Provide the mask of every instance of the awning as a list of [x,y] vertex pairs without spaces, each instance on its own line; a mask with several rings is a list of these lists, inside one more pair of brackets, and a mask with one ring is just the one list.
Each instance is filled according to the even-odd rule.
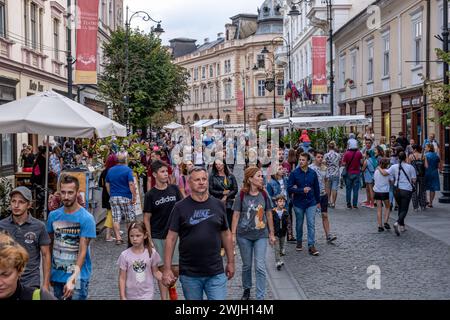
[[181,128],[183,128],[183,126],[182,125],[175,122],[172,122],[162,127],[165,129],[168,130],[173,130]]
[[196,122],[192,125],[190,126],[193,127],[202,128],[211,126],[219,122],[218,121],[217,119],[204,119]]
[[353,115],[351,116],[331,116],[309,117],[296,117],[290,118],[292,126],[296,128],[302,128],[306,129],[313,128],[323,128],[338,127],[359,126],[363,126],[371,124],[371,119],[367,118],[363,115]]
[[280,128],[292,126],[296,128],[302,128],[306,129],[321,128],[340,127],[357,126],[363,126],[371,124],[372,120],[362,115],[354,115],[350,116],[328,116],[306,117],[300,117],[282,118],[270,119],[259,123],[259,125],[263,125],[269,128]]

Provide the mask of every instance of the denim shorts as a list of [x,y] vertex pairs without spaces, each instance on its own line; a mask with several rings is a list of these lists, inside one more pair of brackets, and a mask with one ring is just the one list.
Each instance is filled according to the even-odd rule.
[[340,181],[340,176],[338,175],[334,176],[330,176],[329,179],[329,183],[328,181],[331,190],[336,191],[338,190]]
[[[87,300],[88,296],[88,292],[89,282],[88,280],[79,280],[77,284],[76,283],[75,288],[71,297],[66,300]],[[59,300],[63,300],[64,290],[65,283],[59,282],[52,282],[53,289],[54,293],[54,296]]]
[[[158,267],[160,267],[164,265],[164,252],[166,241],[166,239],[160,239],[152,238],[152,241],[156,250],[160,256],[161,260],[159,264],[158,263]],[[172,258],[172,266],[178,266],[179,264],[179,238],[177,238]]]

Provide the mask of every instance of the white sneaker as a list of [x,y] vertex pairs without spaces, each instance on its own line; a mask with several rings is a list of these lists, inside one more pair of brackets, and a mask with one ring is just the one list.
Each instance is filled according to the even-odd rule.
[[395,222],[394,225],[394,230],[397,236],[400,236],[399,226],[398,222]]

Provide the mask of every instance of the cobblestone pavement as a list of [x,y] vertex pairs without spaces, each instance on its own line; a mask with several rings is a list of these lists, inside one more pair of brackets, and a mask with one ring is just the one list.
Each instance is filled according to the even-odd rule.
[[[306,299],[450,299],[450,277],[449,273],[450,257],[449,245],[408,225],[408,216],[406,219],[407,231],[398,238],[392,230],[381,233],[377,232],[376,210],[361,207],[357,210],[349,210],[345,208],[345,190],[339,189],[337,209],[330,209],[331,230],[339,237],[333,245],[326,244],[321,219],[316,215],[316,246],[320,253],[319,257],[311,257],[306,250],[299,252],[295,251],[295,245],[288,243],[286,247],[287,254],[284,258],[287,270],[292,277],[288,281],[296,282]],[[91,245],[93,260],[93,275],[90,286],[90,299],[101,299],[106,300],[118,299],[118,271],[116,261],[120,253],[125,247],[105,242],[103,233]],[[242,293],[241,284],[241,272],[242,266],[238,249],[236,255],[236,275],[228,284],[228,299],[239,299]],[[367,286],[368,274],[367,267],[377,265],[381,272],[381,288],[369,290]],[[240,186],[243,178],[243,168],[236,167],[234,171]],[[267,300],[276,298],[267,284]],[[270,278],[272,285],[287,279]],[[421,214],[410,210],[408,214],[409,218]],[[390,224],[394,223],[397,213],[392,212]],[[361,190],[359,200],[365,199],[365,191]],[[273,268],[273,261],[268,261],[267,268]],[[179,287],[180,299],[183,299],[182,291]],[[155,292],[155,299],[159,299],[159,293]],[[445,211],[444,207],[433,210]],[[251,295],[254,299],[254,288]],[[431,211],[425,214],[430,215]]]
[[[377,229],[376,214],[376,209],[361,208],[356,210],[350,210],[345,208],[345,190],[339,190],[337,209],[330,209],[331,228],[338,238],[335,245],[326,245],[321,219],[316,215],[316,246],[321,255],[317,257],[310,256],[306,251],[296,252],[294,246],[288,246],[286,260],[286,264],[308,299],[450,299],[450,293],[450,249],[447,244],[413,228],[408,226],[408,216],[406,222],[407,231],[397,237],[393,230],[379,233]],[[367,268],[372,265],[379,266],[381,273],[381,289],[369,290],[367,286],[368,275]],[[392,225],[397,217],[397,212],[392,212],[390,224]],[[413,215],[422,214],[410,210],[408,215]],[[365,199],[365,193],[363,189],[359,199]],[[306,233],[302,236],[306,239]]]

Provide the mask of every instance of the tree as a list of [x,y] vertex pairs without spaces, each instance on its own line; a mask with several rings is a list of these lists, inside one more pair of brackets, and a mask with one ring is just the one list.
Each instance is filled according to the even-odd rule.
[[176,113],[174,110],[160,110],[153,114],[150,119],[152,126],[157,128],[161,128],[165,125],[171,122],[176,121],[177,118]]
[[[434,109],[439,111],[439,116],[437,120],[445,126],[450,126],[450,85],[445,85],[441,82],[437,83],[426,79],[424,83],[428,86],[427,91],[432,103]],[[450,64],[450,54],[438,48],[435,49],[438,59]]]
[[187,71],[183,68],[172,63],[169,51],[161,45],[161,41],[151,33],[147,34],[138,30],[130,30],[128,41],[128,84],[129,106],[131,110],[128,115],[125,106],[124,98],[127,94],[126,63],[125,41],[126,35],[125,30],[120,29],[112,33],[110,42],[103,45],[105,66],[99,82],[100,93],[103,97],[111,102],[114,112],[114,119],[125,125],[129,117],[130,124],[134,127],[147,128],[152,115],[161,110],[174,110],[176,106],[182,104],[187,96]]

